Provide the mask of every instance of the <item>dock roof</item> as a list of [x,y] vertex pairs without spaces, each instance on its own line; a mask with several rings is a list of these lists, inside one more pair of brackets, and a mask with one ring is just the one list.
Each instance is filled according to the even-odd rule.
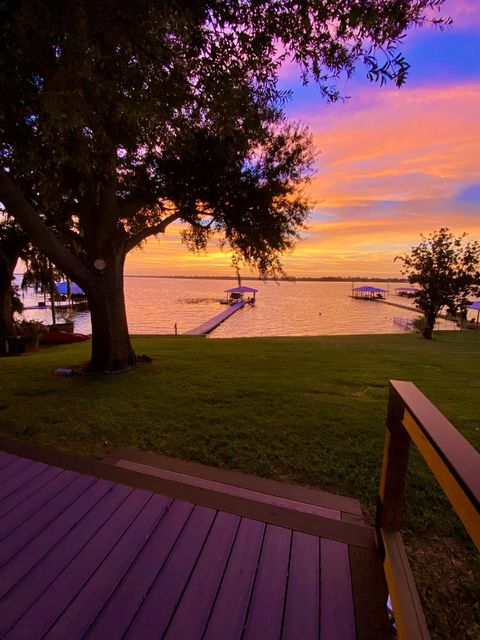
[[357,287],[352,290],[356,291],[361,292],[382,293],[385,293],[387,290],[376,287],[370,286],[371,285],[367,285],[365,286]]
[[241,285],[243,286],[239,286],[225,290],[225,292],[230,293],[255,293],[258,291],[257,289]]
[[[66,281],[56,283],[55,287],[58,294],[65,295],[68,293],[68,285]],[[84,295],[84,291],[76,284],[72,282],[70,285],[70,293],[73,295]]]

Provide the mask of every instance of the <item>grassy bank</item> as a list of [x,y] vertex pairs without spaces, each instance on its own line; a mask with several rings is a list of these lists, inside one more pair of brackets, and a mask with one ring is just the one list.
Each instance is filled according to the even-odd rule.
[[[99,458],[116,446],[130,446],[274,478],[316,486],[331,491],[360,498],[365,509],[372,515],[379,481],[388,378],[412,380],[430,398],[476,448],[480,450],[480,379],[478,368],[480,337],[472,333],[444,332],[431,343],[412,335],[216,340],[182,337],[136,337],[133,343],[138,354],[147,353],[154,362],[123,375],[104,378],[85,377],[55,378],[53,369],[79,363],[88,359],[88,343],[47,349],[20,357],[0,360],[0,417],[3,435],[68,452]],[[414,456],[409,479],[407,533],[416,562],[428,573],[432,564],[453,558],[430,557],[427,542],[436,537],[445,548],[439,556],[449,556],[449,550],[460,546],[458,563],[465,576],[449,597],[466,601],[480,592],[474,573],[463,553],[464,534],[423,463]],[[445,623],[436,609],[444,605],[439,601],[430,614],[430,624],[441,629]],[[433,575],[433,579],[455,583],[455,577]],[[475,629],[475,611],[467,620],[468,628]],[[435,602],[428,581],[421,588]],[[459,617],[465,621],[466,612],[457,607]]]

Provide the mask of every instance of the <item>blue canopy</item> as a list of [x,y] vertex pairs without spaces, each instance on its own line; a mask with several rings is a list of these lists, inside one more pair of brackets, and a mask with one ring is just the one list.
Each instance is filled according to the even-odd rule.
[[480,310],[480,300],[472,303],[473,304],[469,306],[469,309]]
[[244,286],[239,286],[227,290],[224,292],[231,293],[254,293],[259,291],[255,289],[250,287]]
[[[56,290],[58,294],[63,295],[67,295],[68,291],[67,281],[56,283]],[[85,295],[83,290],[76,284],[72,282],[70,285],[70,293],[73,295]]]
[[371,286],[365,285],[367,286],[363,286],[355,288],[354,287],[354,291],[363,292],[380,293],[384,293],[387,291],[386,290],[379,288]]

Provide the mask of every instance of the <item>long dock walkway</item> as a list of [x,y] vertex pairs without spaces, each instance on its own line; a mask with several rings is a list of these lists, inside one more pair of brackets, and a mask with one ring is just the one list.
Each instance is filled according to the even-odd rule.
[[420,310],[419,310],[414,307],[413,306],[385,300],[380,300],[380,299],[377,301],[387,305],[411,311],[416,311],[420,314]]
[[[387,305],[411,311],[418,312],[419,316],[421,314],[420,310],[412,306],[410,306],[403,304],[398,303],[385,300],[380,300],[380,299],[377,301]],[[438,317],[442,319],[449,320],[449,319],[445,313],[440,313],[439,312]]]
[[230,306],[224,311],[202,324],[187,332],[183,335],[205,335],[209,333],[246,304],[243,300]]

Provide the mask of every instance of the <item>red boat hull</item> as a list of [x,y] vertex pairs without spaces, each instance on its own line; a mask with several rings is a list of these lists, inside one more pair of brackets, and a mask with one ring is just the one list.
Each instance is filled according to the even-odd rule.
[[90,336],[83,334],[58,331],[50,331],[43,334],[42,339],[42,343],[55,344],[65,344],[84,341],[88,340]]

